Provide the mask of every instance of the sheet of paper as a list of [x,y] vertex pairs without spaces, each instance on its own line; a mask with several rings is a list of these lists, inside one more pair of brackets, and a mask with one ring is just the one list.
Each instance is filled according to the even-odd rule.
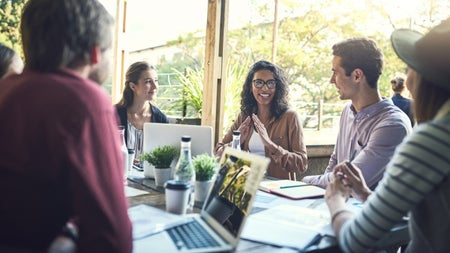
[[141,190],[137,189],[127,186],[125,186],[125,193],[126,197],[132,197],[142,195],[148,194],[148,192]]
[[176,224],[177,222],[181,222],[187,219],[187,216],[177,215],[172,214],[160,209],[153,207],[147,205],[141,204],[128,209],[128,214],[133,226],[133,240],[137,240],[142,238],[162,231],[170,225]]
[[255,200],[253,204],[253,207],[262,208],[266,209],[281,205],[289,205],[307,207],[313,203],[319,200],[320,199],[312,199],[294,200],[287,198],[282,197],[259,190],[256,195]]

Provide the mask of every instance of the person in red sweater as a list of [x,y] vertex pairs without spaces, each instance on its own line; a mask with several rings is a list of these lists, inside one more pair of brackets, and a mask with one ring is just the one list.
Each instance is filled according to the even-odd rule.
[[25,61],[24,73],[0,81],[0,117],[2,121],[0,126],[0,198],[3,203],[0,207],[0,252],[46,252],[54,240],[59,237],[66,223],[72,220],[76,222],[79,235],[75,242],[77,252],[113,252],[127,253],[132,251],[132,228],[127,212],[127,201],[124,193],[122,160],[116,114],[110,98],[99,85],[107,77],[112,43],[112,31],[114,20],[97,0],[29,0],[24,7],[20,28]]

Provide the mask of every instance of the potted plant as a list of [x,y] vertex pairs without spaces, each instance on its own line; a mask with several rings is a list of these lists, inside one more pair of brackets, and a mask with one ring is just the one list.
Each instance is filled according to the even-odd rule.
[[146,161],[154,166],[155,184],[162,187],[166,181],[170,179],[172,172],[171,165],[176,156],[179,154],[179,150],[176,147],[168,145],[163,146],[159,146],[153,149],[152,151],[141,154],[140,158],[142,161]]
[[193,159],[193,164],[195,171],[196,175],[195,190],[195,201],[202,202],[206,199],[209,189],[212,183],[212,177],[214,176],[216,169],[218,165],[216,158],[206,153],[195,156]]
[[181,85],[176,91],[180,95],[179,98],[172,102],[170,109],[178,111],[181,109],[182,117],[175,120],[177,124],[182,124],[201,125],[201,118],[203,98],[203,71],[198,69],[194,69],[187,67],[184,73],[176,70],[176,76],[179,81]]

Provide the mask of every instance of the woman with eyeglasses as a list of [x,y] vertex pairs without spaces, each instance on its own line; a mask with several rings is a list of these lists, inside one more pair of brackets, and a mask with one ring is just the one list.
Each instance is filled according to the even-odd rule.
[[288,84],[287,77],[283,70],[277,66],[267,61],[262,60],[257,62],[250,68],[245,81],[241,95],[241,111],[237,118],[221,142],[216,145],[215,152],[217,156],[221,155],[225,146],[230,146],[233,138],[233,131],[240,130],[240,145],[242,150],[268,157],[271,161],[268,169],[266,175],[281,179],[287,179],[296,180],[296,174],[305,172],[307,168],[307,154],[303,136],[303,132],[300,120],[295,110],[289,108],[288,99]]

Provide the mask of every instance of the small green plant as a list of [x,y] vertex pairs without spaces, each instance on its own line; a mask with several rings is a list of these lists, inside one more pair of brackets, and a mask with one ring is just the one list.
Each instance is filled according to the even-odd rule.
[[203,154],[198,155],[193,158],[193,165],[195,170],[196,176],[196,181],[207,181],[211,179],[215,172],[215,170],[218,164],[215,157],[208,154],[207,153],[203,153]]
[[140,159],[148,162],[157,168],[169,168],[171,164],[175,157],[179,154],[179,150],[176,148],[172,146],[168,145],[164,146],[159,146],[153,149],[152,151],[141,154]]

